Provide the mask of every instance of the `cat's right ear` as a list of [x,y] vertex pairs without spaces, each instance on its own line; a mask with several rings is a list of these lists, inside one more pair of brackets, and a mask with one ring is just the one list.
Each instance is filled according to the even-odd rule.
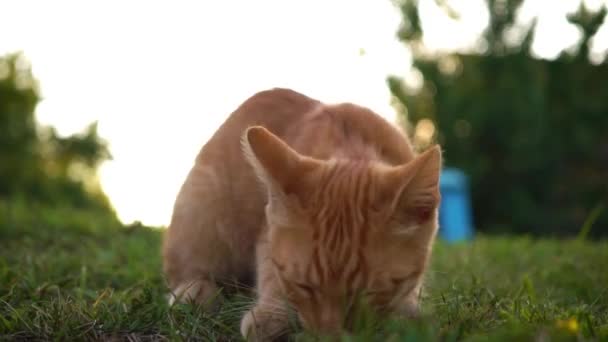
[[288,195],[295,193],[304,185],[307,173],[309,173],[317,167],[319,163],[317,160],[303,156],[299,154],[278,137],[263,127],[259,126],[254,126],[247,129],[242,138],[242,145],[245,157],[254,170],[257,176],[266,186],[271,193],[278,193]]
[[428,221],[432,216],[433,211],[438,207],[441,198],[439,188],[439,179],[442,166],[442,153],[439,145],[431,148],[419,155],[413,160],[403,165],[392,167],[383,172],[378,193],[378,206],[385,209],[388,213],[403,212],[408,212],[418,224]]

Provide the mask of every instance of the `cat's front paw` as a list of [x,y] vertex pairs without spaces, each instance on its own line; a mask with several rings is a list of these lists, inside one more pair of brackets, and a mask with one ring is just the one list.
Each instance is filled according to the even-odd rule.
[[202,306],[207,310],[211,311],[216,308],[223,298],[215,282],[203,279],[198,279],[196,280],[183,282],[174,288],[168,296],[168,301],[170,306],[179,303],[195,303]]
[[265,310],[258,308],[253,308],[245,314],[241,322],[240,330],[243,337],[248,341],[274,341],[283,337],[287,334],[289,325],[287,315],[286,313],[265,311]]

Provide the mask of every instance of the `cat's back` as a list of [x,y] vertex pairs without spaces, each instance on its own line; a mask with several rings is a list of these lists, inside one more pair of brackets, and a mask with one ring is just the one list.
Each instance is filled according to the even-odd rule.
[[325,160],[330,159],[373,160],[392,165],[397,165],[412,160],[414,156],[414,151],[408,138],[402,130],[389,122],[369,108],[350,103],[342,103],[338,104],[319,104],[312,110],[303,115],[297,123],[289,126],[281,138],[299,153],[305,155]]
[[326,104],[295,91],[283,88],[275,88],[254,94],[235,110],[202,149],[197,158],[199,164],[216,164],[225,166],[224,174],[247,172],[249,168],[242,155],[240,140],[244,131],[249,127],[257,125],[263,126],[283,140],[300,153],[322,159],[326,159],[341,151],[349,158],[361,152],[357,148],[365,148],[373,150],[392,165],[413,159],[413,151],[409,140],[402,131],[391,124],[370,109],[350,103]]
[[224,162],[235,162],[240,165],[243,161],[240,142],[242,134],[248,127],[256,125],[264,126],[278,136],[284,136],[289,127],[297,124],[304,115],[320,105],[320,102],[290,89],[282,88],[275,88],[268,90],[262,91],[255,94],[242,103],[226,120],[202,149],[196,160],[203,163],[212,163],[216,160]]

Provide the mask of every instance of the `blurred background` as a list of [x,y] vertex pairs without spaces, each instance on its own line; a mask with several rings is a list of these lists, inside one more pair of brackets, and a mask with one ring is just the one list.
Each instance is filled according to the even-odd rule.
[[288,87],[326,102],[351,101],[371,108],[387,119],[408,129],[420,151],[436,141],[443,146],[446,166],[459,168],[468,176],[476,231],[560,236],[582,234],[607,235],[608,214],[603,209],[608,199],[608,27],[605,20],[608,1],[477,0],[259,1],[220,2],[154,1],[52,1],[0,1],[0,204],[20,203],[25,208],[74,208],[102,213],[127,223],[138,221],[151,226],[167,226],[175,196],[200,147],[239,104],[255,92],[272,87]]

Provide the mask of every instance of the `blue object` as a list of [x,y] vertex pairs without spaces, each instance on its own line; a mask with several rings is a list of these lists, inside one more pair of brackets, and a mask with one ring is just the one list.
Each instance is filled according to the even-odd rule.
[[440,175],[440,181],[441,201],[439,211],[439,236],[448,242],[454,242],[470,240],[473,236],[471,203],[467,176],[461,170],[453,168],[445,168]]

